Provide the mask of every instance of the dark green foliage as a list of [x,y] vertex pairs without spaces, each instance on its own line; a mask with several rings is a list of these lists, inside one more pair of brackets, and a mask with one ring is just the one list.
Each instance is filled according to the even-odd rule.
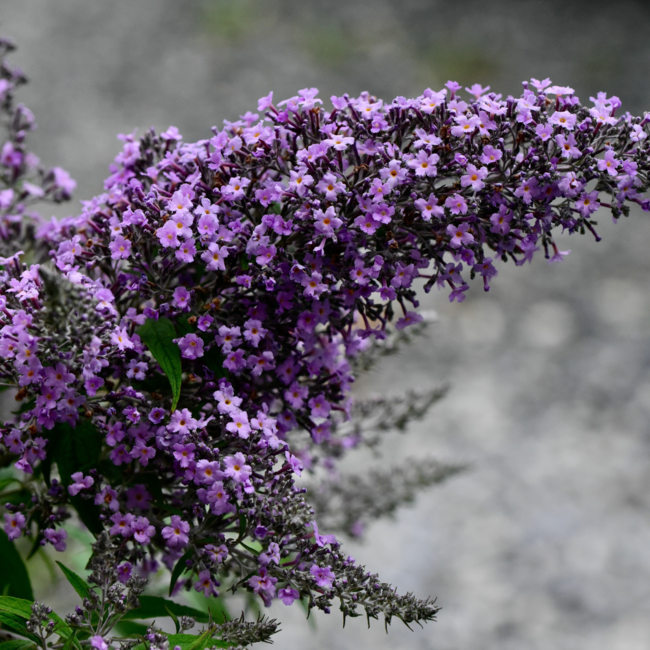
[[[48,433],[47,457],[43,463],[43,473],[45,481],[49,486],[52,465],[56,463],[62,485],[67,488],[70,484],[72,474],[76,472],[87,474],[89,470],[96,469],[99,465],[102,442],[101,434],[90,420],[84,420],[79,422],[74,430],[69,424],[59,423]],[[78,495],[70,498],[70,502],[76,510],[81,520],[92,533],[98,535],[103,529],[99,517],[99,508],[89,501]]]
[[170,319],[162,317],[157,320],[149,319],[138,329],[138,334],[162,369],[169,381],[172,391],[172,412],[176,408],[180,395],[182,377],[181,358],[180,350],[174,340],[178,336]]
[[32,589],[28,574],[23,561],[14,544],[3,531],[0,531],[0,594],[17,598],[32,600],[33,596]]
[[143,619],[167,617],[172,613],[177,616],[190,616],[201,622],[208,622],[210,616],[206,613],[188,606],[181,605],[165,598],[152,596],[139,596],[140,607],[130,611],[123,617],[123,620]]

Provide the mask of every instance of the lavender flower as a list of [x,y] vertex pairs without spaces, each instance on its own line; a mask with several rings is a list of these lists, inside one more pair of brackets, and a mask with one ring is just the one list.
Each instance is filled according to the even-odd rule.
[[190,530],[190,526],[188,522],[183,521],[178,515],[173,515],[171,519],[171,525],[163,528],[161,533],[167,544],[171,548],[182,548],[189,542],[188,534]]
[[22,531],[25,525],[25,518],[23,514],[19,512],[12,514],[5,514],[4,517],[5,522],[4,525],[4,530],[10,540],[16,539],[22,535]]
[[68,491],[71,496],[76,496],[80,491],[88,489],[94,484],[94,479],[89,476],[84,477],[82,472],[78,472],[71,475],[74,482],[68,487]]
[[56,530],[51,528],[46,528],[43,532],[44,539],[43,542],[48,542],[54,546],[55,550],[62,552],[66,550],[66,540],[68,536],[67,532],[65,530],[61,529]]

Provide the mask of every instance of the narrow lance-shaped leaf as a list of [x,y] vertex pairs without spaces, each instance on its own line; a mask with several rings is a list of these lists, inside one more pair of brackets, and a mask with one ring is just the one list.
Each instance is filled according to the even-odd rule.
[[179,559],[175,565],[171,575],[169,590],[170,597],[179,578],[182,574],[187,568],[186,562],[191,558],[194,553],[194,549],[190,549]]
[[63,650],[71,650],[72,648],[76,643],[76,631],[74,631],[67,639],[62,649]]
[[189,616],[194,617],[197,621],[205,623],[209,621],[209,615],[205,612],[189,607],[161,597],[149,596],[139,596],[140,607],[126,613],[122,620],[143,619],[165,617],[169,616],[170,611],[177,616]]
[[89,596],[90,589],[87,583],[78,575],[69,569],[59,561],[55,563],[60,567],[66,578],[79,596],[83,599]]
[[[13,629],[20,634],[37,642],[38,638],[27,631],[23,622],[31,617],[32,613],[31,609],[33,602],[29,600],[6,596],[0,596],[0,622],[3,627]],[[48,617],[55,622],[54,632],[62,638],[67,640],[74,634],[69,625],[58,616],[55,612],[51,612]],[[72,640],[76,648],[81,649],[79,642],[75,639]]]
[[24,599],[7,596],[0,596],[0,611],[9,614],[17,616],[21,618],[27,619],[31,617],[31,607],[33,603],[32,599]]
[[[72,474],[79,471],[86,473],[98,466],[102,443],[102,436],[92,422],[85,420],[77,425],[74,429],[67,424],[60,423],[55,426],[48,435],[48,442],[46,463],[48,470],[52,462],[56,463],[63,486],[67,488],[70,484]],[[98,535],[103,529],[99,516],[99,508],[90,501],[84,499],[80,496],[73,496],[70,500],[81,520],[93,534]]]
[[180,395],[182,373],[180,347],[173,341],[176,337],[176,332],[172,323],[169,319],[162,317],[157,320],[149,319],[138,329],[138,334],[162,369],[169,381],[172,391],[172,411],[175,411]]
[[210,611],[213,621],[220,625],[232,619],[232,618],[225,604],[225,598],[223,594],[221,594],[217,597],[213,597],[208,600],[208,608]]
[[33,593],[29,577],[24,563],[13,542],[11,542],[5,532],[0,531],[0,594],[28,600],[33,600]]
[[19,479],[12,477],[7,477],[9,478],[0,479],[0,492],[4,491],[6,488],[14,483],[18,483],[20,485],[21,483]]
[[13,614],[10,614],[0,610],[0,627],[4,630],[27,638],[34,642],[38,642],[38,637],[34,634],[28,631],[25,623],[25,619]]
[[227,648],[236,644],[225,642],[221,640],[211,638],[212,630],[207,630],[199,635],[181,634],[167,635],[169,642],[170,648],[178,646],[183,650],[203,650],[207,647]]
[[144,636],[147,632],[148,626],[142,623],[131,621],[120,620],[113,628],[113,634],[119,637],[129,637]]
[[213,633],[213,629],[207,629],[200,635],[196,638],[194,642],[190,643],[186,650],[203,650],[206,646],[207,642],[211,639]]
[[27,650],[36,647],[33,641],[25,639],[14,639],[0,643],[0,650]]
[[165,606],[166,612],[167,610],[168,615],[173,621],[175,626],[175,630],[177,634],[180,633],[180,622],[178,616],[172,612],[169,608],[170,607]]

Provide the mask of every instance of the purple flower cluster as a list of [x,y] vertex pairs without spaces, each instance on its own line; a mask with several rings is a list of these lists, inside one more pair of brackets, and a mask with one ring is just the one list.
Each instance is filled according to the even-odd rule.
[[5,56],[16,48],[9,40],[0,38],[0,113],[6,132],[6,139],[0,149],[0,257],[9,256],[21,247],[27,247],[34,239],[34,230],[39,228],[45,223],[37,212],[32,211],[33,206],[44,201],[59,203],[68,200],[76,187],[76,182],[60,166],[49,169],[42,167],[38,158],[26,148],[27,135],[37,127],[31,110],[22,104],[15,105],[14,92],[27,81],[22,72],[8,63]]
[[[616,115],[620,100],[600,94],[584,107],[571,89],[533,80],[519,97],[504,98],[476,85],[463,100],[458,84],[387,104],[366,94],[331,98],[333,110],[325,110],[314,88],[274,105],[272,93],[258,102],[261,116],[250,112],[197,143],[184,143],[176,128],[138,140],[126,134],[102,195],[85,202],[81,216],[41,228],[37,244],[49,247],[51,262],[25,268],[16,256],[5,260],[0,295],[0,374],[5,384],[19,387],[20,414],[2,429],[2,443],[24,473],[55,462],[68,493],[54,480],[29,509],[13,507],[4,520],[12,539],[29,529],[51,542],[49,529],[36,531],[37,521],[63,522],[71,505],[81,513],[93,507],[103,528],[122,541],[122,566],[147,572],[158,565],[189,567],[190,576],[178,582],[212,596],[224,580],[258,594],[267,605],[276,597],[288,605],[301,595],[326,612],[336,596],[345,615],[363,606],[369,616],[396,616],[408,621],[433,618],[436,606],[396,594],[341,553],[335,537],[320,534],[295,478],[312,465],[315,447],[339,454],[351,443],[337,434],[337,424],[350,416],[351,359],[394,327],[399,330],[418,322],[416,280],[448,289],[451,300],[463,301],[470,277],[480,276],[487,291],[499,260],[524,264],[542,247],[550,262],[562,259],[553,230],[595,234],[593,212],[606,205],[617,220],[635,202],[646,210],[649,169],[646,119]],[[92,464],[67,475],[58,450],[65,427],[93,429],[101,438],[101,449]],[[306,448],[295,431],[309,432],[311,445]]]

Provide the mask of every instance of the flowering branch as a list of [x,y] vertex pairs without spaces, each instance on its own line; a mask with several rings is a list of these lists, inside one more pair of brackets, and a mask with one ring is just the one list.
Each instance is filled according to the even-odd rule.
[[[2,427],[2,449],[30,479],[31,503],[8,504],[5,529],[12,540],[24,532],[59,549],[66,547],[63,523],[74,511],[100,540],[110,536],[118,579],[127,585],[135,568],[145,576],[163,562],[171,572],[171,593],[183,586],[208,595],[245,589],[268,605],[275,597],[288,605],[299,599],[328,613],[335,599],[344,615],[421,623],[436,618],[437,605],[399,594],[343,554],[334,535],[322,535],[296,478],[319,461],[332,467],[343,451],[357,444],[346,423],[354,409],[350,395],[355,363],[376,342],[419,322],[415,282],[448,289],[450,300],[462,301],[474,276],[488,291],[499,261],[523,265],[541,248],[550,263],[563,259],[554,232],[597,234],[594,212],[606,204],[615,220],[628,215],[631,202],[649,210],[647,119],[616,115],[620,100],[600,94],[584,107],[571,89],[532,79],[520,97],[505,98],[474,85],[466,102],[458,84],[387,104],[368,95],[332,97],[332,110],[325,110],[314,88],[275,105],[271,94],[259,101],[260,115],[249,113],[203,140],[186,144],[173,126],[162,134],[126,135],[102,195],[84,202],[81,216],[41,226],[31,242],[42,264],[25,265],[19,252],[4,258],[0,296],[0,381],[18,388],[19,413]],[[396,502],[382,505],[386,511],[410,497],[414,483],[405,481]],[[419,466],[415,483],[433,483],[440,474]],[[23,169],[15,159],[2,160],[7,175]],[[356,510],[358,516],[372,505],[368,496]],[[341,485],[332,494],[348,498]]]

